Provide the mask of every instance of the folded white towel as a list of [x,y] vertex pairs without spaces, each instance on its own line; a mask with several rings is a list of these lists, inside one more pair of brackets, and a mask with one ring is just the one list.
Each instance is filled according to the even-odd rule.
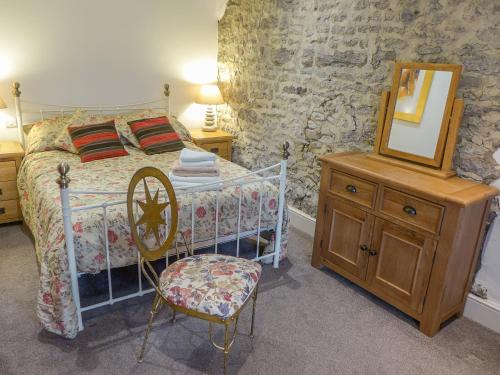
[[[187,188],[200,186],[200,183],[195,183],[183,182],[172,180],[171,181],[171,182],[174,188]],[[216,188],[216,185],[214,185],[214,188]]]
[[186,177],[174,175],[171,171],[168,176],[168,177],[171,181],[180,182],[191,183],[200,184],[216,182],[220,181],[220,179],[218,176],[214,177]]
[[192,162],[211,161],[215,161],[216,157],[215,154],[207,152],[203,152],[191,150],[187,148],[185,148],[181,150],[180,157],[181,162]]
[[180,160],[180,162],[179,163],[182,168],[190,168],[209,167],[214,168],[216,165],[216,160],[206,161],[198,161],[188,162]]

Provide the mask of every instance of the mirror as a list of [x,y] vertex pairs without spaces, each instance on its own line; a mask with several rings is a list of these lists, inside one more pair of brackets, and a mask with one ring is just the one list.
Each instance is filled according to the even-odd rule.
[[461,69],[461,65],[415,63],[396,63],[394,77],[380,147],[380,153],[434,167],[441,167],[453,105]]

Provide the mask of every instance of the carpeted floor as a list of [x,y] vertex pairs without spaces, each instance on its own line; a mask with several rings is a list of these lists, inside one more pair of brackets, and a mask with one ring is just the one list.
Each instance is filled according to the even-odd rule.
[[[313,239],[293,230],[290,239],[289,257],[279,269],[265,268],[258,301],[256,335],[253,343],[243,333],[238,336],[229,360],[229,374],[478,374],[500,374],[500,336],[466,319],[455,320],[432,339],[421,334],[410,319],[331,272],[312,268],[309,263]],[[156,321],[144,363],[136,364],[136,355],[141,344],[151,296],[120,304],[84,316],[86,328],[75,340],[66,340],[40,330],[35,317],[35,296],[37,288],[37,272],[32,243],[19,225],[0,226],[0,374],[185,374],[222,373],[222,354],[207,342],[207,323],[182,316],[174,326],[167,321],[171,313],[163,309]],[[245,333],[249,325],[250,308],[244,312],[240,326]]]

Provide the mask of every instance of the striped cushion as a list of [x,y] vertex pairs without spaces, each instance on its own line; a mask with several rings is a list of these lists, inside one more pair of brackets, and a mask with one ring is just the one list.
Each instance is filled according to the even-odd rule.
[[91,161],[128,155],[121,142],[113,120],[99,124],[72,126],[68,127],[68,131],[74,145],[78,150],[82,162],[89,162]]
[[141,149],[148,155],[181,150],[181,149],[185,147],[179,135],[174,130],[169,121],[164,115],[160,117],[143,119],[128,122],[129,125],[132,131],[138,139]]

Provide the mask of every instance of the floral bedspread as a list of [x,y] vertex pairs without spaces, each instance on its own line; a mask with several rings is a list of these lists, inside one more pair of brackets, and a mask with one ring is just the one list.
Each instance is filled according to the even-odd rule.
[[[71,338],[77,335],[77,315],[71,292],[71,285],[63,226],[59,187],[55,181],[58,177],[57,164],[65,160],[70,166],[70,189],[89,191],[126,191],[130,180],[135,171],[145,166],[155,166],[167,174],[173,162],[178,159],[180,151],[148,156],[138,149],[127,147],[130,156],[95,161],[90,163],[81,163],[78,156],[64,151],[49,151],[31,154],[25,157],[18,176],[18,184],[21,206],[25,221],[34,235],[37,258],[40,266],[40,284],[37,305],[37,314],[42,325],[49,331]],[[105,240],[106,234],[109,242],[110,263],[113,268],[137,263],[137,251],[132,239],[125,205],[107,207],[107,233],[104,234],[103,208],[73,212],[72,217],[77,268],[79,272],[96,273],[106,269]],[[189,241],[193,234],[195,242],[213,242],[215,235],[215,221],[216,191],[207,191],[190,194],[178,194],[179,216],[179,228]],[[245,185],[241,193],[242,198],[240,232],[255,230],[258,224],[260,194],[262,194],[262,205],[261,228],[274,229],[277,220],[278,208],[278,189],[268,182]],[[237,234],[239,187],[228,187],[219,192],[219,212],[218,237],[228,236]],[[125,199],[124,196],[87,194],[70,197],[72,207]],[[221,175],[223,179],[247,174],[248,170],[220,158]],[[288,231],[286,209],[280,258],[285,257]],[[194,234],[192,231],[192,201],[195,209],[195,221]],[[186,143],[191,148],[196,149],[194,145]]]

